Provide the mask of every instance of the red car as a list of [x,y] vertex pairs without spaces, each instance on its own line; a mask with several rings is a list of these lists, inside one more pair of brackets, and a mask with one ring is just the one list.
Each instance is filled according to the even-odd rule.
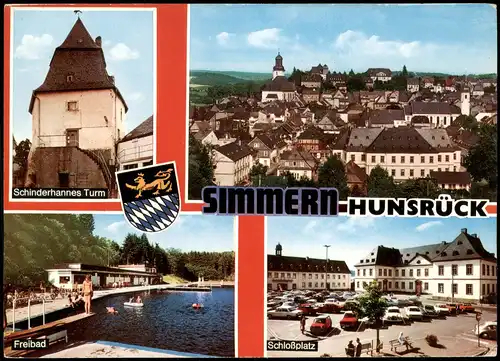
[[356,329],[358,325],[358,320],[356,316],[353,312],[349,311],[348,311],[346,312],[345,312],[343,317],[341,321],[340,322],[340,327],[343,329]]
[[459,308],[462,313],[472,312],[476,311],[475,310],[474,306],[470,303],[465,303],[463,304],[459,304]]
[[318,313],[318,309],[316,308],[311,304],[305,303],[307,304],[303,304],[299,305],[298,309],[305,315],[315,315]]
[[311,324],[310,329],[311,334],[316,335],[318,336],[327,334],[332,328],[332,321],[329,315],[322,315],[314,319],[313,323]]

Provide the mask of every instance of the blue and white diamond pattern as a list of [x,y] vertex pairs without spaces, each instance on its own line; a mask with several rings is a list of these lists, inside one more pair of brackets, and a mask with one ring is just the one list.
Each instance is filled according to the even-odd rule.
[[158,232],[164,230],[170,226],[177,217],[179,210],[179,198],[178,194],[170,194],[149,199],[139,200],[123,204],[126,217],[133,226],[138,229],[145,232]]

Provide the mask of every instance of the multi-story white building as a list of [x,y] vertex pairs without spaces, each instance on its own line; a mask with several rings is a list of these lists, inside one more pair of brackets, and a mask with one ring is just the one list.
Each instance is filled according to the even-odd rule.
[[346,163],[352,161],[365,170],[368,175],[377,166],[384,168],[397,182],[415,178],[427,177],[431,171],[443,171],[456,172],[461,171],[461,161],[460,150],[453,145],[445,129],[427,129],[408,127],[396,127],[394,128],[358,128],[352,129],[348,137],[344,143],[337,143],[333,149],[333,153]]
[[213,150],[213,162],[215,166],[214,175],[216,185],[223,186],[231,186],[248,181],[251,168],[253,165],[253,161],[252,150],[246,145],[241,143],[241,141],[236,141],[231,143],[218,147]]
[[451,104],[443,102],[430,102],[414,101],[404,107],[405,119],[406,123],[410,124],[413,117],[418,116],[424,116],[428,118],[433,128],[434,127],[445,128],[451,125],[456,118],[460,116],[462,112],[461,108]]
[[275,255],[268,255],[268,269],[267,284],[268,290],[322,290],[326,289],[333,290],[349,290],[351,286],[351,273],[347,265],[344,261],[320,259],[316,259],[305,257],[299,257],[283,256],[282,251],[282,246],[278,243],[275,249]]
[[384,291],[420,294],[429,294],[439,299],[470,300],[478,300],[483,296],[497,292],[497,261],[494,254],[487,252],[484,248],[477,234],[469,234],[467,229],[462,229],[454,241],[402,249],[390,248],[381,245],[375,248],[355,265],[356,271],[355,290],[362,290],[366,284],[375,281],[380,284]]
[[151,116],[120,140],[117,147],[117,157],[119,168],[119,170],[124,170],[148,166],[153,164],[153,138],[154,130],[153,117]]

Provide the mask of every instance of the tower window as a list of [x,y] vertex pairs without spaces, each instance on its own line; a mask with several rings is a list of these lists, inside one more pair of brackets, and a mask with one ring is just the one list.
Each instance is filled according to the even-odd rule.
[[68,83],[69,82],[73,82],[73,75],[67,75],[66,79]]
[[67,102],[67,110],[70,111],[77,111],[78,109],[78,102],[76,101],[71,101]]

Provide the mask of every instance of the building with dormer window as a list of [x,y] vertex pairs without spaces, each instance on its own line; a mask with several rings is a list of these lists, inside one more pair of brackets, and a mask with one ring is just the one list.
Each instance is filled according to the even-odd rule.
[[482,297],[497,292],[497,261],[495,255],[485,250],[480,239],[477,234],[469,234],[467,229],[462,229],[460,233],[453,241],[401,249],[391,248],[381,245],[376,247],[355,265],[356,273],[355,289],[360,292],[369,283],[376,281],[384,291],[389,292],[419,294],[429,294],[439,299],[448,300],[452,298],[456,301],[473,301],[478,300]]
[[321,259],[315,259],[307,257],[300,257],[284,256],[282,244],[278,243],[275,249],[275,254],[267,256],[268,267],[267,284],[268,290],[334,290],[349,290],[351,287],[351,273],[345,261]]

